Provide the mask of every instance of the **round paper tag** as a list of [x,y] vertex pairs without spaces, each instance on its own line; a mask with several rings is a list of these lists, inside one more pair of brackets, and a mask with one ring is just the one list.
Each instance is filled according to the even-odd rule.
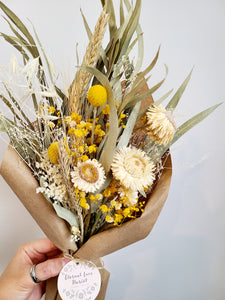
[[66,264],[63,268],[60,273],[58,279],[58,290],[62,300],[94,300],[97,296],[99,292],[101,285],[101,276],[99,271],[95,264],[89,261],[77,260],[73,260]]

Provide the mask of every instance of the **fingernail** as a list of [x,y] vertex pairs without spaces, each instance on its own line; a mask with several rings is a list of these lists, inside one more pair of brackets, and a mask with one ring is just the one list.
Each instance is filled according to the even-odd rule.
[[61,259],[63,260],[63,266],[64,266],[71,261],[69,258],[65,258]]

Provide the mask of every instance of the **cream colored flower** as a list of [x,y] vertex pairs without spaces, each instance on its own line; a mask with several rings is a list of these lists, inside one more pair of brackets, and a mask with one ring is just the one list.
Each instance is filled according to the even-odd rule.
[[107,214],[105,218],[106,222],[111,223],[115,222],[114,221],[114,218],[112,216],[108,215]]
[[53,165],[50,161],[47,156],[47,154],[44,154],[43,159],[42,157],[41,162],[36,164],[36,167],[39,169],[38,172],[40,180],[40,187],[36,189],[36,193],[43,193],[45,197],[52,200],[59,201],[62,203],[64,203],[68,201],[68,196],[66,186],[61,172],[60,171],[60,167],[57,165]]
[[117,210],[121,209],[122,205],[123,204],[115,200],[112,200],[110,203],[112,208],[116,208],[114,209]]
[[96,192],[97,188],[98,190],[104,182],[105,180],[105,174],[104,170],[102,166],[98,161],[94,159],[92,160],[89,159],[83,162],[79,161],[77,167],[74,167],[74,169],[71,173],[72,181],[75,187],[76,187],[80,190],[87,192],[92,192],[92,193]]
[[146,153],[134,147],[124,147],[117,151],[114,157],[111,167],[114,177],[121,182],[121,183],[125,188],[130,189],[136,191],[140,191],[149,186],[152,185],[154,178],[155,178],[154,173],[155,167]]
[[71,231],[72,237],[71,235],[71,240],[74,240],[76,242],[80,240],[80,232],[79,227],[74,225],[75,226],[71,226]]
[[133,206],[137,203],[138,199],[138,192],[131,189],[129,189],[121,187],[118,191],[123,201],[123,204],[128,207]]
[[79,227],[74,225],[75,226],[71,226],[71,233],[74,235],[79,235],[80,233]]
[[176,132],[176,127],[171,115],[172,114],[168,111],[161,105],[158,106],[152,105],[146,114],[147,118],[147,122],[149,126],[148,129],[148,133],[153,141],[155,141],[157,144],[166,146],[167,145],[171,142],[174,136],[175,130]]

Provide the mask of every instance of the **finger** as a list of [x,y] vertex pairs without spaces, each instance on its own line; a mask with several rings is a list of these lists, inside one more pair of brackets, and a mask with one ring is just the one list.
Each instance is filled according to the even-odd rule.
[[47,253],[52,251],[58,248],[48,239],[46,238],[43,239],[40,239],[29,243],[27,244],[30,248],[35,250],[40,253],[47,254]]
[[58,251],[57,247],[48,239],[47,238],[45,239],[36,240],[36,241],[25,244],[24,247],[25,252],[29,257],[33,263],[34,263],[46,260],[48,257],[49,252],[50,254],[54,251]]
[[41,263],[36,265],[35,270],[36,277],[41,281],[44,281],[50,278],[57,276],[60,272],[64,265],[68,263],[70,260],[67,258],[53,258],[55,259],[50,259]]
[[[42,297],[44,294],[46,290],[46,282],[42,282],[39,284],[34,286],[32,291],[32,295],[30,299],[29,297],[29,300],[34,299],[42,299]],[[33,282],[32,285],[33,287]]]
[[48,259],[58,257],[62,254],[62,251],[60,249],[56,249],[52,251],[47,253],[46,256],[47,254]]

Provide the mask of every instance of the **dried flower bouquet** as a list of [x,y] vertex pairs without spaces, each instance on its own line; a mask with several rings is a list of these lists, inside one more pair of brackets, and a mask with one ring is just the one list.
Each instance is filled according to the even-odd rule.
[[[0,1],[0,7],[7,17],[6,19],[14,35],[0,34],[4,39],[19,51],[24,62],[21,67],[13,57],[11,64],[10,80],[3,80],[4,91],[0,94],[1,99],[7,106],[13,115],[11,119],[0,113],[0,130],[8,133],[11,143],[1,167],[1,173],[49,238],[63,251],[79,257],[93,260],[117,250],[144,237],[150,232],[156,221],[168,194],[171,175],[171,165],[169,153],[169,147],[185,133],[215,110],[219,104],[211,107],[193,117],[176,129],[173,113],[189,81],[191,72],[165,106],[160,104],[171,95],[171,91],[153,103],[151,96],[165,81],[166,76],[157,84],[149,88],[146,84],[158,59],[159,51],[146,69],[141,71],[143,55],[143,36],[139,21],[142,0],[137,0],[134,7],[126,0],[120,1],[120,25],[116,24],[113,0],[106,1],[102,0],[103,9],[92,34],[84,15],[84,23],[89,38],[89,42],[81,64],[70,87],[64,90],[58,86],[54,69],[43,48],[34,29],[34,39],[26,27],[14,13]],[[110,39],[104,50],[102,44],[107,25],[109,25]],[[23,110],[24,105],[31,100],[33,104],[32,117]],[[132,49],[137,47],[137,61],[131,59]],[[19,88],[21,97],[15,92]],[[127,14],[123,11],[126,6]],[[49,295],[49,299],[56,299]]]

